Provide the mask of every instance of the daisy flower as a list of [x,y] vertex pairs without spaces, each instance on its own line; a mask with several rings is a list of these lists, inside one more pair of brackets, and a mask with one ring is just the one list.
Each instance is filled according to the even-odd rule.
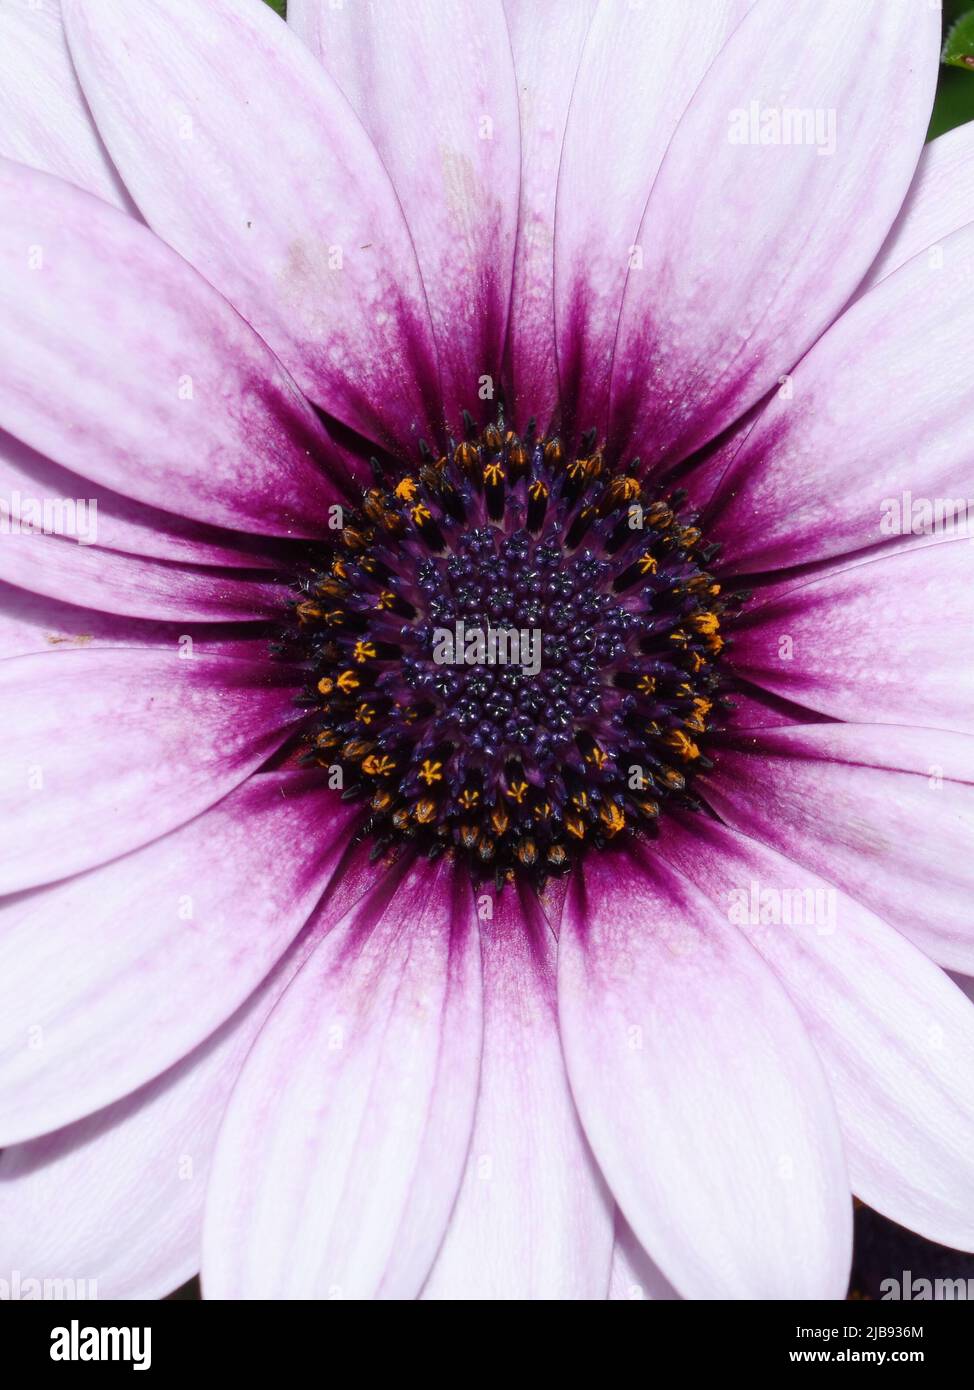
[[[0,1266],[31,1277],[95,1280],[100,1297],[161,1297],[201,1269],[206,1297],[509,1299],[844,1297],[850,1264],[852,1196],[934,1241],[974,1249],[974,1010],[947,972],[974,973],[970,920],[974,555],[966,535],[972,361],[966,324],[974,264],[974,136],[962,129],[922,149],[937,72],[940,7],[918,0],[291,0],[286,24],[258,0],[7,0],[0,11],[0,581],[3,860],[0,887]],[[532,661],[494,659],[496,633],[525,638]]]

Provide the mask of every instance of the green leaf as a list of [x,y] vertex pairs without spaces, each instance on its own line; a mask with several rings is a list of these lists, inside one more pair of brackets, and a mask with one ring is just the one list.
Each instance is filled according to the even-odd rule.
[[286,18],[286,8],[287,0],[266,0],[266,3],[279,14],[282,18]]
[[964,13],[950,29],[944,44],[940,61],[949,66],[974,69],[974,8]]

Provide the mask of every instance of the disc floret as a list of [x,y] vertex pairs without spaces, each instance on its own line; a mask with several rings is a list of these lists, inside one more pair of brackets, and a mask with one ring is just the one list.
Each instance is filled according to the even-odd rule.
[[[497,423],[479,432],[469,422],[465,437],[438,458],[426,451],[418,469],[375,485],[303,577],[288,643],[308,671],[309,761],[340,769],[346,796],[368,797],[371,829],[380,848],[402,839],[416,842],[432,856],[453,847],[486,874],[527,872],[537,879],[567,870],[586,847],[603,847],[629,831],[652,832],[666,802],[695,805],[688,786],[696,769],[711,766],[703,747],[722,705],[720,660],[727,617],[743,596],[724,594],[708,568],[717,548],[706,544],[682,493],[660,494],[639,480],[638,460],[624,472],[608,468],[591,435],[571,454],[557,437],[521,436]],[[491,634],[519,634],[518,660],[491,660]]]

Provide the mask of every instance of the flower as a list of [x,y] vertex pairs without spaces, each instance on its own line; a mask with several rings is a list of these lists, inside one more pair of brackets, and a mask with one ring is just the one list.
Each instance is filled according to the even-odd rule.
[[[971,573],[965,475],[972,137],[963,129],[920,151],[936,74],[939,15],[926,1],[646,0],[291,1],[287,26],[256,0],[49,0],[4,7],[0,278],[4,759],[0,1049],[0,1264],[37,1278],[95,1279],[101,1296],[159,1297],[201,1268],[208,1296],[398,1298],[843,1297],[849,1272],[852,1191],[885,1215],[947,1245],[973,1249],[974,1012],[942,967],[970,973]],[[541,642],[539,670],[489,659],[498,630]]]

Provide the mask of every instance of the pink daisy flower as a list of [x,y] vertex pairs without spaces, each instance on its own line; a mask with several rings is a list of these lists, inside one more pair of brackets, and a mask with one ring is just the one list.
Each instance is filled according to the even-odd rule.
[[[394,0],[291,0],[287,25],[258,0],[13,0],[0,10],[0,523],[3,866],[0,884],[0,1265],[29,1275],[95,1280],[101,1297],[161,1297],[199,1270],[209,1297],[511,1299],[843,1297],[850,1265],[852,1195],[934,1241],[974,1250],[974,1010],[945,970],[974,973],[970,919],[974,560],[966,528],[974,136],[962,129],[922,149],[937,70],[940,11],[926,0]],[[496,662],[476,634],[526,634],[532,661]]]

